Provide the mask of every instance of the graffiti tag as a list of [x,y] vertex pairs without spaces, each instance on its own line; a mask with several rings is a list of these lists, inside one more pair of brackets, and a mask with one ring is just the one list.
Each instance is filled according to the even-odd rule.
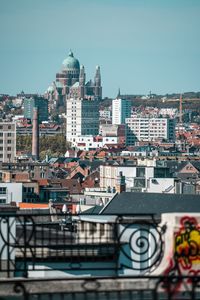
[[175,236],[175,246],[174,259],[176,263],[181,264],[181,265],[183,269],[191,269],[194,264],[199,264],[200,262],[200,227],[198,224],[196,219],[192,217],[185,217],[181,219],[181,227],[179,231]]

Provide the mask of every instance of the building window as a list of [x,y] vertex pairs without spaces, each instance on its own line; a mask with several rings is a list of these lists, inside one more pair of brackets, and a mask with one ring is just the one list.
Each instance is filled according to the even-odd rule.
[[0,199],[0,204],[5,204],[6,203],[6,199]]
[[0,187],[0,194],[2,195],[6,195],[6,187]]
[[145,179],[141,179],[135,178],[134,181],[134,187],[143,188],[145,187]]
[[84,227],[84,222],[81,222],[81,232],[84,232],[85,226]]
[[95,233],[97,229],[96,227],[96,223],[89,223],[89,234],[91,235]]
[[169,170],[168,168],[154,168],[154,177],[157,178],[165,178],[170,177]]
[[145,177],[145,168],[143,167],[140,168],[139,166],[137,169],[136,167],[136,177]]
[[33,193],[34,192],[34,188],[32,187],[28,187],[27,189],[28,193]]
[[104,224],[100,223],[100,236],[102,237],[104,234]]

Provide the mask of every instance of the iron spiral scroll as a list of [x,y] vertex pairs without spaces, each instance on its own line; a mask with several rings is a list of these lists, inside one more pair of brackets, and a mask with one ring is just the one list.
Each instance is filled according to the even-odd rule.
[[157,267],[161,260],[163,255],[164,249],[163,234],[166,228],[161,228],[157,223],[152,216],[150,221],[143,221],[132,220],[122,217],[118,219],[119,226],[118,235],[118,241],[120,249],[120,257],[121,255],[120,264],[120,268],[128,268],[137,271],[153,271]]
[[17,297],[19,297],[23,300],[28,300],[29,296],[27,290],[26,292],[25,284],[24,286],[23,282],[16,282],[13,287],[13,291]]

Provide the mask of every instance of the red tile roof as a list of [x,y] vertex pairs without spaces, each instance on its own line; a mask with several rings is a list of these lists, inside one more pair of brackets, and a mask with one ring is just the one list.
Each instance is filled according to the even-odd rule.
[[49,180],[47,179],[38,179],[37,181],[39,186],[48,186],[49,184]]

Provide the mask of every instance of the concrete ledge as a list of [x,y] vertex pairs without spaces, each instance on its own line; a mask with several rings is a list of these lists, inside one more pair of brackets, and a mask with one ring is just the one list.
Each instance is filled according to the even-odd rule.
[[[74,293],[88,293],[90,292],[99,293],[126,292],[138,292],[138,293],[146,291],[152,292],[154,291],[158,293],[165,293],[166,295],[166,290],[163,290],[162,281],[159,285],[160,279],[159,277],[155,277],[151,279],[147,278],[86,278],[82,279],[82,278],[76,279],[78,278],[62,279],[58,280],[54,278],[50,280],[44,279],[31,279],[17,278],[14,280],[10,279],[0,280],[0,296],[9,296],[24,295],[25,293],[30,294],[37,294]],[[190,290],[191,286],[189,287],[180,289],[179,293],[187,291],[188,292]],[[200,285],[195,292],[199,294],[200,290]],[[200,283],[200,276],[198,279]]]

